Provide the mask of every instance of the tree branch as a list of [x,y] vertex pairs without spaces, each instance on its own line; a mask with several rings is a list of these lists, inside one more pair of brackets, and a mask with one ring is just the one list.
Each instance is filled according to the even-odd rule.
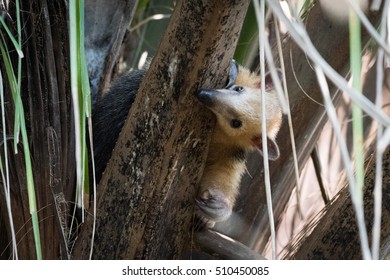
[[[221,87],[226,83],[228,70],[249,1],[234,0],[224,1],[198,1],[184,0],[177,3],[159,49],[145,77],[120,136],[112,157],[98,187],[97,221],[95,242],[93,258],[120,259],[168,259],[180,257],[190,237],[190,227],[194,204],[194,198],[205,161],[211,126],[211,113],[199,105],[194,97],[194,92],[201,87]],[[89,254],[92,219],[88,217],[83,228],[74,251],[74,258],[87,258]]]

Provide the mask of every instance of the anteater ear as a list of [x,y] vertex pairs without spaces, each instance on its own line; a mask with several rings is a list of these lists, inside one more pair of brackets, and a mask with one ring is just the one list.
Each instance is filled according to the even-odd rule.
[[[265,90],[268,91],[272,90],[275,87],[272,79],[270,71],[265,74]],[[278,67],[277,70],[277,74],[279,79],[282,80],[282,72]],[[257,88],[261,88],[261,82],[256,83],[256,85]]]
[[236,61],[233,59],[230,64],[229,76],[229,80],[225,88],[229,88],[235,84],[237,78],[238,72],[238,67],[239,67]]
[[[267,136],[268,157],[268,159],[273,161],[279,158],[280,155],[279,148],[275,141],[269,137]],[[258,150],[261,155],[263,156],[262,138],[261,135],[259,136],[257,136],[252,139],[253,143]]]
[[272,90],[274,88],[274,84],[271,76],[271,73],[269,72],[265,74],[265,90],[268,91]]

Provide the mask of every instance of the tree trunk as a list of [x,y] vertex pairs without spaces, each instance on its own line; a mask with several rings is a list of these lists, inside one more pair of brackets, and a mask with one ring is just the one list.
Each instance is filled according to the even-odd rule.
[[[224,86],[235,47],[249,1],[234,0],[224,1],[198,1],[184,0],[177,3],[157,54],[153,60],[128,117],[109,163],[98,187],[97,196],[97,211],[93,258],[102,259],[163,259],[180,258],[190,239],[190,228],[193,211],[195,194],[207,153],[207,145],[212,125],[210,112],[200,106],[194,97],[195,91],[202,87],[219,87]],[[89,256],[92,225],[92,217],[88,216],[74,251],[74,258],[85,258]]]

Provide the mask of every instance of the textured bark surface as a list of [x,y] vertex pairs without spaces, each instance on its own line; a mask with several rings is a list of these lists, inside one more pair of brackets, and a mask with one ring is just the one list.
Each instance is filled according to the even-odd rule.
[[[128,117],[108,166],[98,188],[97,195],[97,217],[93,259],[165,259],[180,258],[190,238],[190,228],[194,204],[194,197],[205,160],[212,122],[211,113],[201,107],[194,96],[195,91],[201,87],[221,87],[226,83],[228,70],[249,1],[234,0],[224,1],[198,1],[184,0],[177,3],[159,49],[153,60]],[[88,215],[74,251],[74,258],[85,258],[89,256],[92,225],[92,218]]]
[[[284,257],[291,259],[362,259],[360,242],[355,213],[349,193],[348,187],[345,187],[335,199],[333,203],[325,209],[323,216],[313,221],[311,225],[314,229],[312,233],[306,238],[304,231],[294,246],[298,251],[292,250],[291,254]],[[390,241],[390,149],[384,154],[383,161],[383,189],[382,210],[380,258],[385,259],[389,259],[390,255],[389,247]],[[364,184],[366,187],[364,199],[365,218],[369,241],[372,241],[372,229],[374,217],[373,196],[373,188],[375,184],[375,155],[371,155],[366,162],[366,174]]]

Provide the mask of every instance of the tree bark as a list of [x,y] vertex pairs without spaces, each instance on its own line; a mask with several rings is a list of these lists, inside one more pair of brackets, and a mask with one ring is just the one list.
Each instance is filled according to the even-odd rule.
[[[354,208],[352,204],[349,192],[349,188],[345,187],[334,200],[332,204],[325,209],[322,216],[312,221],[308,228],[314,228],[308,237],[304,231],[297,239],[297,243],[291,245],[294,250],[284,258],[293,259],[361,259],[362,257],[359,236]],[[383,161],[383,190],[381,232],[381,238],[380,259],[388,259],[390,256],[389,246],[390,242],[390,149],[384,154]],[[368,235],[368,240],[372,240],[372,229],[374,217],[373,196],[373,190],[375,183],[375,154],[371,154],[366,163],[367,170],[364,183],[365,188],[364,200],[365,218]]]
[[[199,105],[194,96],[195,91],[201,87],[222,87],[226,82],[230,63],[249,1],[234,0],[224,1],[198,1],[184,0],[177,3],[159,49],[153,60],[128,117],[118,141],[112,157],[98,187],[97,196],[97,211],[93,258],[100,259],[166,259],[179,258],[190,239],[190,227],[197,187],[207,153],[207,146],[212,125],[211,113]],[[74,251],[74,258],[88,258],[91,238],[92,218],[88,216]]]

